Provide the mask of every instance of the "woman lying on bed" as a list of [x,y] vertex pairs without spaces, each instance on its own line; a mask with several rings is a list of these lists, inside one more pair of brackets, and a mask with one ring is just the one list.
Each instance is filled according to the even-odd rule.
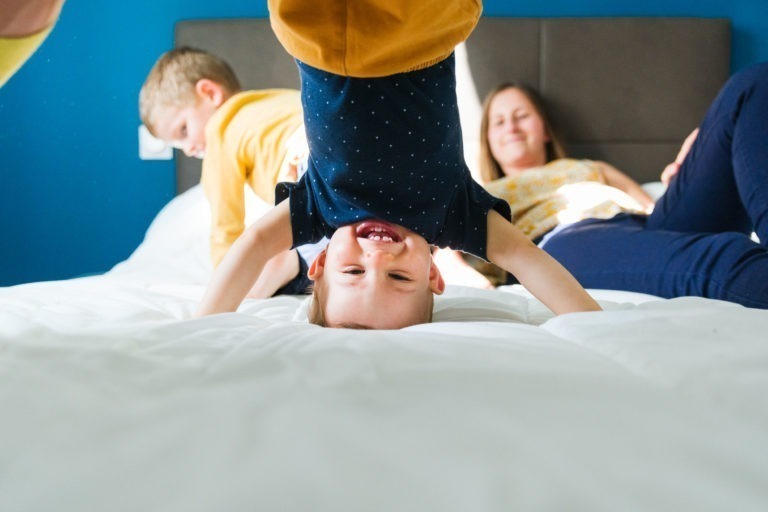
[[[768,308],[768,122],[768,62],[742,70],[729,80],[711,106],[698,131],[689,136],[678,160],[666,168],[664,178],[672,176],[667,190],[655,206],[635,182],[612,167],[600,162],[565,159],[541,104],[533,93],[514,84],[498,88],[485,101],[482,124],[481,169],[487,190],[511,203],[514,223],[573,274],[587,288],[615,289],[646,293],[668,298],[691,295],[727,300],[751,307]],[[754,229],[761,243],[749,238]]]

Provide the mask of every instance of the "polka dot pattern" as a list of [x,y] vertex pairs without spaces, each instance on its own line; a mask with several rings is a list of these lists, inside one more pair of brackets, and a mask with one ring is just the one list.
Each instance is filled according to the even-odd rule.
[[489,194],[472,180],[463,157],[462,139],[455,89],[454,61],[452,57],[426,69],[379,78],[357,78],[334,75],[299,62],[305,123],[310,152],[307,172],[297,184],[279,184],[276,196],[281,199],[290,196],[294,242],[298,244],[319,240],[341,226],[372,218],[382,219],[411,229],[433,244],[468,251],[485,258],[487,212],[493,208],[509,218],[509,205]]

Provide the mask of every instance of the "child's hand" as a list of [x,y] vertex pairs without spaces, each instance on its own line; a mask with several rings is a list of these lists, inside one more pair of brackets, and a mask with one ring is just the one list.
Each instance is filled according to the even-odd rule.
[[304,130],[300,129],[289,138],[285,145],[286,149],[286,156],[282,164],[279,176],[280,181],[289,181],[294,182],[298,180],[299,176],[299,168],[304,161],[308,158],[309,151]]
[[[292,236],[289,201],[283,201],[249,227],[232,246],[214,272],[210,283],[194,316],[202,316],[225,312],[234,312],[252,288],[272,258],[283,253],[291,254],[289,250],[292,244]],[[268,270],[266,278],[274,285],[274,278]]]
[[600,311],[600,307],[564,267],[548,254],[536,246],[517,229],[496,211],[492,210],[488,212],[488,256],[490,260],[508,272],[516,276],[522,285],[557,315],[564,313],[586,311]]

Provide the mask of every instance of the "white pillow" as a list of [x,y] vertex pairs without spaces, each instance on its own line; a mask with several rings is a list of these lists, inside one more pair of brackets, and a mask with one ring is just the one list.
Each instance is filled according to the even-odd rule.
[[[207,284],[212,270],[209,248],[210,209],[201,185],[197,185],[171,200],[157,215],[147,230],[144,240],[128,259],[114,267],[110,272],[116,274],[129,273],[150,282],[170,282],[188,284]],[[252,191],[246,187],[246,226],[269,210],[269,206],[254,195]]]

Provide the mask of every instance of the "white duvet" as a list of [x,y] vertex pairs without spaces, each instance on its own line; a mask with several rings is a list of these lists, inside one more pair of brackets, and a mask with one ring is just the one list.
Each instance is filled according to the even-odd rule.
[[612,291],[591,291],[607,311],[553,317],[536,301],[516,286],[492,292],[455,287],[436,301],[435,322],[399,331],[352,331],[324,329],[305,323],[300,297],[245,302],[238,313],[188,320],[208,277],[204,199],[197,188],[175,199],[158,217],[133,257],[103,276],[0,288],[0,511],[670,511],[768,511],[768,312],[695,297],[670,300]]

